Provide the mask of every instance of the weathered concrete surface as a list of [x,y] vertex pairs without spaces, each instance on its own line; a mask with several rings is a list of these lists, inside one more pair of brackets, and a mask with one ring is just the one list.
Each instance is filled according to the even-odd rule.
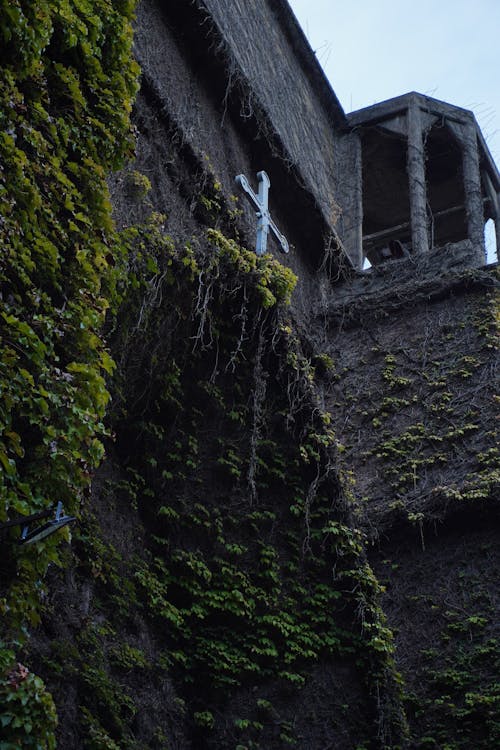
[[[360,265],[360,225],[361,199],[359,138],[355,135],[340,133],[338,126],[344,122],[342,111],[321,72],[312,51],[290,13],[279,13],[277,5],[262,0],[243,9],[219,3],[186,3],[175,0],[166,6],[155,0],[142,0],[137,9],[135,52],[142,69],[142,84],[133,117],[138,131],[136,162],[110,180],[115,214],[119,226],[144,220],[155,210],[165,215],[164,230],[178,241],[189,241],[207,226],[216,226],[251,249],[255,246],[256,215],[234,182],[235,175],[244,173],[256,189],[256,172],[264,168],[271,178],[270,207],[273,218],[290,243],[291,253],[284,257],[271,237],[268,249],[299,276],[299,283],[292,303],[299,319],[307,320],[311,299],[324,299],[329,285],[352,267],[339,243],[340,232],[354,264]],[[138,197],[133,185],[137,174],[144,174],[152,185],[149,194]]]
[[364,254],[376,265],[390,254],[388,244],[394,240],[401,244],[406,254],[423,254],[436,247],[470,240],[474,255],[464,260],[464,265],[482,266],[485,262],[484,227],[486,218],[496,219],[498,212],[497,192],[500,186],[500,176],[472,112],[418,93],[414,92],[351,113],[347,117],[349,125],[361,138],[363,185],[362,197]]
[[326,92],[328,99],[318,89],[314,58],[299,28],[294,27],[283,8],[286,3],[255,0],[251,3],[238,0],[229,4],[223,0],[205,0],[205,4],[221,31],[241,74],[246,78],[252,89],[254,96],[268,116],[274,130],[292,164],[297,166],[308,188],[314,195],[330,226],[335,227],[337,212],[336,188],[339,181],[336,147],[339,127],[345,125],[344,113],[333,92]]
[[[351,265],[340,245],[339,231],[345,235],[347,251],[355,263],[359,262],[359,147],[357,138],[340,132],[345,116],[321,71],[313,53],[285,3],[270,3],[263,0],[240,9],[236,3],[201,2],[187,5],[175,0],[164,7],[155,0],[144,0],[138,5],[135,51],[143,72],[143,86],[136,111],[139,139],[136,169],[146,174],[154,184],[150,198],[155,208],[183,218],[174,229],[181,231],[193,225],[178,205],[173,209],[179,169],[174,166],[177,151],[189,151],[188,162],[181,171],[193,173],[202,193],[208,182],[216,182],[227,205],[234,209],[235,175],[244,172],[252,183],[258,170],[265,169],[272,180],[270,206],[276,221],[295,250],[286,262],[301,271],[304,278],[327,258],[335,279],[341,266]],[[244,241],[251,247],[254,241],[255,216],[244,200],[236,207],[244,212],[235,223]],[[114,198],[118,216],[138,213],[115,189]],[[193,214],[192,198],[187,212]]]
[[395,636],[397,663],[405,681],[408,696],[407,711],[413,746],[443,747],[456,740],[458,748],[487,747],[497,733],[494,710],[482,714],[478,704],[489,705],[494,701],[496,673],[492,660],[497,643],[500,602],[495,582],[499,550],[498,525],[498,334],[497,325],[499,281],[497,267],[463,271],[473,251],[469,241],[407,260],[390,262],[358,277],[332,295],[329,305],[320,310],[313,331],[319,363],[331,369],[324,376],[324,404],[331,415],[336,434],[345,447],[345,468],[352,472],[359,505],[359,518],[369,540],[368,553],[376,574],[386,589],[382,602]]

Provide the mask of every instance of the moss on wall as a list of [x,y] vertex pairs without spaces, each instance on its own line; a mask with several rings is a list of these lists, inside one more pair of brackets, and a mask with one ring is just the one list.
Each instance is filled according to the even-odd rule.
[[[131,58],[131,2],[88,1],[27,2],[10,0],[0,4],[0,230],[0,367],[1,389],[0,416],[0,521],[34,513],[62,501],[67,512],[77,512],[92,471],[102,458],[103,415],[109,397],[104,378],[114,366],[100,334],[107,309],[116,304],[122,256],[114,239],[105,176],[131,153],[133,143],[129,117],[138,72]],[[39,618],[39,598],[47,565],[60,562],[55,539],[48,539],[33,549],[10,547],[12,554],[2,561],[0,603],[2,622],[2,722],[5,747],[52,747],[55,714],[39,680],[14,663],[14,653]],[[16,530],[8,533],[11,542]]]
[[496,742],[500,724],[498,697],[498,661],[491,655],[498,646],[498,599],[493,581],[498,564],[498,542],[495,536],[499,479],[496,366],[498,333],[497,269],[451,273],[442,279],[415,264],[411,270],[397,269],[367,280],[370,293],[357,298],[354,292],[342,308],[335,300],[324,354],[332,359],[325,399],[345,448],[345,458],[354,475],[361,519],[373,539],[369,555],[377,576],[386,589],[382,602],[396,636],[396,660],[407,685],[407,711],[414,748],[487,748]]
[[[342,735],[344,723],[361,746],[376,735],[383,746],[401,735],[397,684],[392,670],[390,634],[377,603],[378,587],[364,560],[362,541],[350,522],[348,493],[335,467],[335,439],[313,396],[311,367],[301,354],[284,311],[296,282],[292,273],[271,258],[259,259],[214,231],[181,249],[164,234],[163,218],[153,214],[147,226],[128,228],[119,237],[112,227],[105,175],[131,153],[130,106],[137,71],[130,57],[132,4],[62,2],[4,4],[2,62],[2,241],[7,251],[1,265],[2,387],[2,520],[25,516],[63,501],[65,510],[79,516],[72,551],[55,535],[32,548],[15,547],[15,530],[7,531],[9,554],[2,564],[2,724],[5,747],[55,747],[56,708],[41,679],[15,658],[34,661],[70,720],[58,729],[62,745],[96,748],[164,746],[173,731],[166,716],[137,729],[142,707],[154,714],[153,704],[136,696],[145,675],[156,683],[156,696],[170,680],[176,687],[168,707],[193,741],[215,747],[291,745],[320,730],[315,723],[314,675],[320,662],[343,663],[365,717],[348,722],[348,703],[339,715],[336,696],[324,706],[330,726]],[[107,539],[103,502],[116,505],[116,517],[135,517],[142,545],[127,552]],[[90,477],[102,459],[107,441],[121,480],[90,496]],[[52,609],[57,590],[70,591],[73,577],[81,583],[82,601]],[[138,617],[156,646],[148,655],[132,635]],[[302,726],[294,727],[293,707],[303,694],[309,696]],[[213,196],[196,196],[208,217],[213,210]],[[136,174],[133,183],[143,199],[149,185]],[[67,630],[65,638],[51,638],[59,619]],[[118,371],[102,335],[105,321]],[[114,406],[104,423],[111,388]],[[44,584],[51,563],[51,590]],[[242,706],[225,714],[234,700]]]
[[[347,458],[358,478],[359,494],[365,498],[367,513],[379,529],[406,519],[416,524],[441,520],[460,509],[493,504],[499,479],[496,415],[497,394],[494,373],[498,336],[498,295],[495,286],[498,270],[465,271],[440,282],[435,277],[419,289],[417,280],[415,285],[381,290],[378,302],[376,292],[367,299],[353,301],[342,314],[346,321],[354,311],[354,319],[343,329],[332,325],[325,351],[332,356],[343,350],[343,367],[337,367],[331,384],[330,407],[343,413],[345,429],[341,433],[347,449]],[[430,293],[436,298],[429,304]]]
[[[0,564],[0,681],[2,749],[67,747],[99,750],[202,747],[223,750],[290,747],[399,748],[407,745],[404,707],[412,723],[413,747],[488,748],[498,735],[498,694],[490,661],[496,648],[495,603],[489,571],[494,547],[463,548],[464,562],[448,554],[433,591],[420,585],[430,567],[397,548],[372,553],[373,564],[388,588],[384,603],[396,629],[401,612],[426,613],[437,649],[397,633],[398,657],[408,683],[406,697],[394,667],[392,635],[380,606],[384,592],[367,560],[363,525],[391,535],[403,519],[434,563],[442,560],[428,536],[438,521],[491,513],[498,476],[490,415],[494,304],[483,274],[453,280],[453,289],[433,280],[434,306],[422,316],[400,315],[403,303],[390,291],[361,331],[336,332],[318,355],[307,340],[307,357],[288,307],[296,280],[293,273],[269,256],[260,259],[206,224],[236,230],[240,210],[222,190],[208,154],[202,170],[177,139],[162,154],[185,150],[182,174],[169,175],[194,229],[189,243],[167,236],[168,220],[144,207],[152,181],[132,167],[114,180],[150,221],[115,232],[105,178],[133,152],[129,116],[138,72],[131,58],[131,1],[82,0],[30,3],[0,1],[0,240],[5,251],[0,258],[0,522],[52,507],[58,501],[78,517],[70,545],[67,531],[30,548],[15,546],[16,529],[2,531],[5,553]],[[461,293],[469,283],[488,292],[463,304]],[[428,290],[409,283],[404,289],[427,305]],[[353,326],[360,310],[343,304],[343,321]],[[353,491],[353,473],[362,499],[361,510]],[[366,314],[376,297],[363,299]]]
[[[114,380],[110,428],[116,436],[105,480],[95,490],[93,506],[84,515],[75,546],[75,591],[92,591],[85,607],[75,601],[75,640],[61,649],[40,644],[38,657],[64,706],[67,680],[77,692],[79,730],[72,739],[73,747],[165,747],[161,741],[208,748],[313,746],[335,736],[338,747],[398,746],[404,733],[397,677],[393,671],[391,635],[378,605],[379,587],[365,560],[362,537],[352,523],[349,489],[336,464],[336,439],[315,399],[313,369],[302,353],[285,310],[296,280],[292,273],[270,257],[259,258],[213,230],[180,249],[161,231],[162,217],[154,217],[148,226],[128,231],[129,288],[111,341],[119,367]],[[140,686],[146,681],[155,695],[161,682],[173,684],[166,714],[157,717]],[[339,673],[345,695],[325,690],[333,673]],[[55,629],[56,610],[51,603],[45,614],[47,629]]]

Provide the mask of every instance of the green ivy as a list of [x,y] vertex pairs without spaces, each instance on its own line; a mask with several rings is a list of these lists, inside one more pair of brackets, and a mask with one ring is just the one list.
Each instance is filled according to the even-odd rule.
[[[48,509],[61,500],[67,512],[77,513],[92,472],[103,456],[103,418],[109,395],[105,381],[115,367],[100,333],[106,316],[119,302],[124,253],[114,233],[105,175],[133,153],[133,136],[129,116],[136,89],[137,67],[131,57],[133,2],[102,0],[56,0],[52,1],[2,0],[0,7],[0,241],[0,495],[0,522]],[[34,550],[12,550],[13,584],[0,592],[4,635],[11,641],[18,639],[28,623],[37,623],[41,583],[49,562],[58,562],[57,539],[47,539]],[[51,709],[42,723],[42,712],[23,724],[27,734],[38,735],[38,747],[53,747]],[[4,724],[7,739],[20,737],[16,719]],[[39,679],[31,675],[22,683],[42,695]],[[27,712],[21,700],[11,703]],[[14,545],[15,529],[9,537]]]
[[0,733],[2,750],[14,750],[18,747],[53,750],[56,746],[54,736],[57,720],[55,705],[42,680],[31,672],[22,664],[16,661],[14,651],[6,647],[5,643],[0,642]]
[[[221,708],[234,692],[253,684],[257,691],[272,680],[293,694],[303,690],[316,663],[322,660],[351,658],[363,675],[368,692],[386,694],[383,723],[398,733],[405,732],[397,709],[399,689],[392,665],[393,640],[378,603],[380,588],[364,557],[364,538],[349,518],[349,482],[341,477],[336,463],[337,441],[328,416],[316,406],[313,367],[302,351],[285,312],[296,278],[269,255],[260,259],[214,229],[190,247],[179,247],[161,231],[162,218],[154,216],[147,226],[130,231],[130,288],[114,338],[113,348],[124,353],[115,380],[119,393],[112,412],[117,451],[130,476],[128,494],[149,531],[147,548],[131,569],[137,596],[164,647],[162,661],[188,701],[194,726],[213,731]],[[255,718],[241,717],[231,730],[236,745],[258,747],[265,730]],[[295,743],[292,728],[281,733],[283,746]],[[265,388],[265,398],[257,398],[260,389]]]

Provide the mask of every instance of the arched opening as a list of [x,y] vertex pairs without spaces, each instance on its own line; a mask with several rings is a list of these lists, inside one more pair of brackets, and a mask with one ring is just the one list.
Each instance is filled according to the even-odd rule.
[[[394,258],[406,256],[411,245],[410,209],[407,171],[406,138],[387,127],[383,123],[367,128],[362,134],[362,180],[363,202],[363,254],[371,266]],[[365,261],[362,269],[370,267]]]
[[426,177],[429,247],[438,247],[448,243],[461,241],[468,237],[468,233],[463,180],[462,155],[461,148],[452,131],[441,121],[431,127],[425,139]]
[[485,228],[485,241],[486,263],[493,263],[498,262],[498,249],[496,240],[495,221],[491,218],[486,221]]

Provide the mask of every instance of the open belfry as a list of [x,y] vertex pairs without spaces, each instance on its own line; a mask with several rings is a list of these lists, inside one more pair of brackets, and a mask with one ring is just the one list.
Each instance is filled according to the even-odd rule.
[[473,112],[414,91],[346,114],[286,0],[0,0],[0,750],[287,750],[490,750],[500,744],[499,631],[498,266],[486,259],[485,224],[491,221],[500,248],[500,175]]

